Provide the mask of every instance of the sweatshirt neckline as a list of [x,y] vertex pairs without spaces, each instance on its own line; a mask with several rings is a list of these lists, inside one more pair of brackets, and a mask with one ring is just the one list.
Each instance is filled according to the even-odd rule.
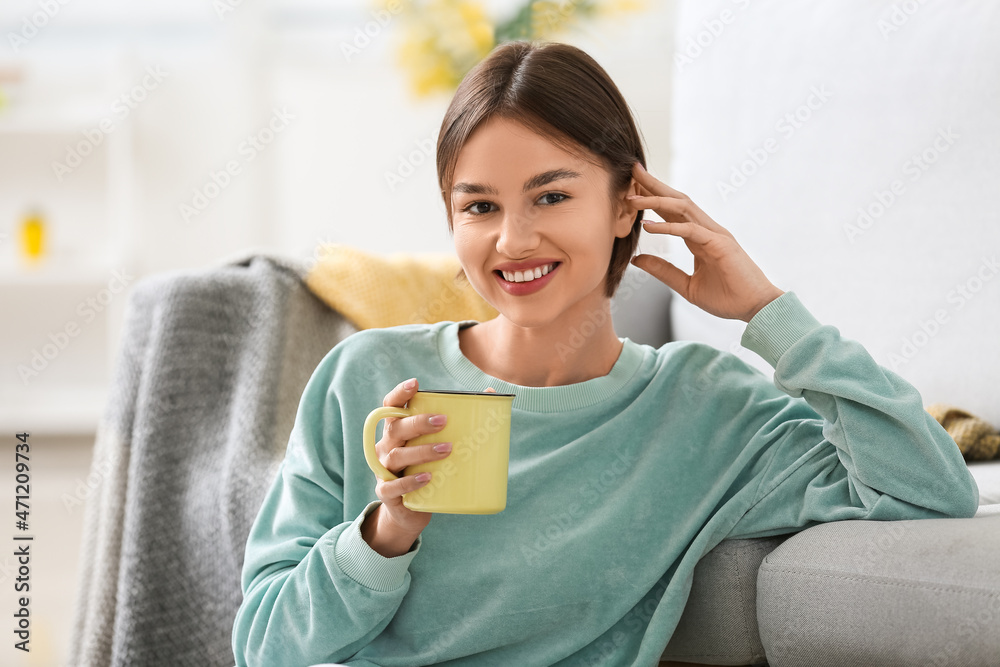
[[643,348],[628,338],[618,338],[624,343],[619,357],[607,375],[572,384],[550,387],[531,387],[510,383],[485,373],[461,352],[458,335],[459,329],[479,323],[475,320],[448,321],[438,329],[437,344],[439,355],[446,370],[462,385],[470,390],[481,391],[492,386],[497,392],[515,394],[512,408],[535,412],[560,412],[583,408],[605,401],[627,384],[639,368],[644,356]]

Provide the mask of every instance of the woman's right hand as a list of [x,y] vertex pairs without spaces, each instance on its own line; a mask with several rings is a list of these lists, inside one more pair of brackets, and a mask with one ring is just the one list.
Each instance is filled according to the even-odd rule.
[[[377,480],[375,491],[382,504],[367,517],[362,526],[362,535],[373,549],[385,556],[392,557],[406,553],[430,521],[433,513],[410,510],[403,505],[402,494],[421,488],[430,482],[429,472],[418,475],[401,475],[407,466],[445,459],[451,452],[451,443],[431,443],[409,447],[405,443],[421,435],[435,433],[443,429],[446,421],[440,424],[431,423],[432,414],[419,414],[406,417],[386,418],[382,438],[375,447],[378,458],[382,465],[399,479],[388,481]],[[408,388],[402,382],[385,396],[383,406],[403,407],[418,391],[418,382],[414,381],[413,388]],[[437,446],[445,451],[436,451]]]

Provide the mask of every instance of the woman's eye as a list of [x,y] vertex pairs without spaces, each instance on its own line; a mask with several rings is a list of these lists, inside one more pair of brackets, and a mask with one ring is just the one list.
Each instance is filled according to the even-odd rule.
[[[460,211],[475,216],[480,216],[485,215],[491,212],[490,208],[494,204],[484,201],[477,201],[469,204]],[[538,200],[546,205],[553,205],[558,203],[570,197],[561,193],[550,192],[542,195]],[[549,197],[554,197],[559,198],[554,201],[542,201]],[[485,210],[481,209],[482,205],[488,208]]]
[[461,210],[464,212],[467,212],[473,215],[484,215],[489,212],[478,209],[479,206],[493,206],[488,202],[473,202]]

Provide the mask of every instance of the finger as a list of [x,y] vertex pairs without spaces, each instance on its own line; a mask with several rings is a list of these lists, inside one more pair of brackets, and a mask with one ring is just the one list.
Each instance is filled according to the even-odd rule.
[[442,442],[413,446],[397,446],[390,450],[385,457],[380,458],[382,465],[393,474],[399,475],[397,471],[401,471],[409,466],[444,459],[452,452],[452,442]]
[[651,208],[668,222],[677,222],[686,221],[695,223],[714,232],[726,235],[732,238],[731,234],[703,211],[691,199],[680,199],[675,197],[653,196],[648,197],[640,196],[629,200],[643,208]]
[[687,298],[690,276],[669,262],[657,256],[645,254],[636,255],[631,261],[632,264],[649,273],[686,299]]
[[667,234],[680,237],[693,243],[700,244],[705,244],[711,241],[713,237],[713,233],[698,224],[691,222],[671,222],[643,221],[644,227],[648,232],[652,233]]
[[496,393],[496,391],[494,388],[490,387],[485,390],[486,393]]
[[648,190],[642,189],[642,193],[638,195],[632,194],[626,197],[627,202],[637,209],[649,209],[653,210],[667,221],[673,221],[680,222],[687,221],[682,212],[669,212],[656,208],[659,204],[659,196],[651,193]]
[[[409,399],[415,395],[419,389],[419,383],[415,377],[400,383],[389,392],[385,397],[382,406],[403,407]],[[406,387],[406,383],[413,381],[413,385],[410,389]]]
[[690,200],[683,200],[675,197],[647,194],[629,195],[626,199],[635,207],[641,209],[649,209],[654,211],[666,221],[677,222],[684,222],[691,221],[684,207],[681,203]]
[[[430,481],[430,476],[425,480],[418,479],[418,475],[406,475],[395,480],[385,481],[379,481],[376,485],[376,494],[381,501],[386,502],[395,502],[404,494],[418,489],[427,485]],[[427,475],[432,476],[432,473],[424,473]]]
[[[423,413],[402,418],[393,418],[391,422],[387,418],[383,439],[388,442],[387,450],[394,446],[400,446],[405,442],[425,434],[435,433],[443,429],[447,423],[447,416],[436,413]],[[436,416],[444,417],[444,423],[436,424],[431,421]]]
[[641,187],[649,191],[649,194],[675,197],[680,198],[687,198],[686,195],[658,180],[643,168],[640,167],[640,163],[636,161],[633,166],[633,176],[637,181]]

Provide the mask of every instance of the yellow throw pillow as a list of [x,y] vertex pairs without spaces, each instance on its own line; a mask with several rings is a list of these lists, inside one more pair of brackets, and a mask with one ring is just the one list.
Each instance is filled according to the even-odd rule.
[[319,247],[318,260],[308,273],[305,281],[308,288],[329,306],[351,321],[359,329],[391,327],[404,324],[470,320],[485,321],[497,316],[498,312],[483,299],[465,279],[455,278],[461,266],[457,257],[446,253],[374,255],[343,244],[325,244]]

